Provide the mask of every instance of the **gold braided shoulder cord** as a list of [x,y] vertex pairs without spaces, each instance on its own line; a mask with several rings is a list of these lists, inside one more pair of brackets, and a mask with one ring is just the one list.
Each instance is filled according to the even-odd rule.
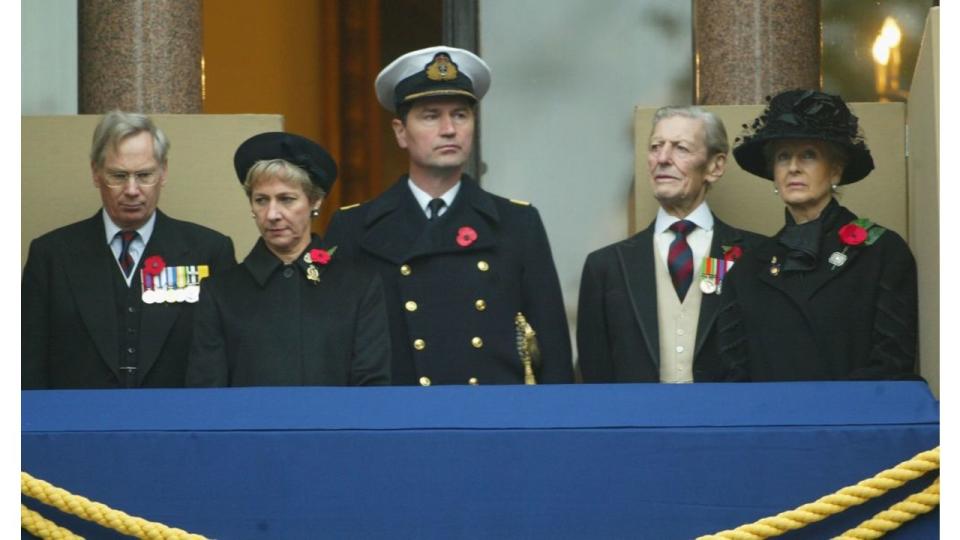
[[[870,478],[792,510],[729,530],[699,537],[697,540],[761,540],[788,532],[822,520],[853,506],[860,505],[931,471],[939,469],[940,457],[940,446],[931,450],[922,452],[890,469],[885,470]],[[924,491],[911,496],[839,537],[847,540],[875,539],[922,514],[929,512],[939,504],[939,477]]]
[[[205,537],[133,516],[111,508],[105,505],[71,493],[21,471],[21,493],[63,511],[127,535],[142,539],[171,540],[206,540]],[[36,521],[34,514],[45,522],[51,523],[35,512],[24,507],[21,510],[22,527],[34,526]],[[42,535],[41,538],[79,538],[67,531],[70,536]]]

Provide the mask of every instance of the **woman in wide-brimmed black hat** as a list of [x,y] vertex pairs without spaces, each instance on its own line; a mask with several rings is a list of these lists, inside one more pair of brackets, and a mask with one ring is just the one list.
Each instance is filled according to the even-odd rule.
[[723,284],[725,303],[720,341],[732,379],[764,381],[914,378],[917,350],[917,281],[915,261],[902,237],[839,205],[834,195],[838,186],[863,180],[875,166],[855,116],[840,97],[810,90],[790,90],[773,97],[765,111],[747,128],[733,154],[741,168],[773,183],[773,187],[786,206],[784,226],[776,235],[743,256]]
[[186,381],[188,386],[228,386],[373,385],[390,383],[390,345],[381,277],[338,256],[334,247],[322,250],[320,238],[311,233],[311,223],[337,176],[337,167],[331,156],[313,141],[292,133],[272,132],[255,135],[240,145],[234,156],[235,171],[246,193],[260,238],[242,264],[202,281]]

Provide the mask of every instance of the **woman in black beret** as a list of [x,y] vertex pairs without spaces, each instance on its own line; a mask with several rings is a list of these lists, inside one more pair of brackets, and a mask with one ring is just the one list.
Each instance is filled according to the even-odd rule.
[[777,234],[743,256],[722,287],[725,300],[719,342],[732,379],[754,381],[876,379],[914,378],[917,352],[917,280],[915,260],[901,236],[839,205],[835,197],[836,187],[863,180],[875,166],[855,117],[840,97],[809,90],[791,90],[775,96],[761,116],[746,131],[732,153],[742,169],[773,183],[774,190],[786,205],[784,226]]
[[318,144],[295,134],[273,132],[256,135],[243,143],[235,153],[234,166],[250,202],[253,216],[261,236],[242,264],[202,282],[186,382],[188,386],[386,385],[390,383],[390,346],[381,278],[337,257],[336,249],[322,250],[319,236],[311,234],[311,222],[337,175],[336,163]]

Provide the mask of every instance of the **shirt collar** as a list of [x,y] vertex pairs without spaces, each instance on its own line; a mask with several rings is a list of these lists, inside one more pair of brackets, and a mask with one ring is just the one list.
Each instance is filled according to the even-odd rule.
[[[714,219],[712,214],[706,201],[703,201],[697,208],[683,219],[693,222],[697,227],[706,231],[712,231],[714,224]],[[669,226],[681,219],[667,213],[662,207],[658,209],[655,226],[655,230],[658,234],[667,231]]]
[[[408,185],[418,204],[425,214],[429,214],[428,205],[430,201],[434,198],[430,195],[421,189],[414,183],[412,179],[408,178]],[[461,182],[459,179],[456,184],[439,197],[445,202],[447,209],[451,206],[461,186]]]
[[[107,213],[105,209],[102,209],[102,216],[105,228],[106,240],[108,246],[122,229],[114,223]],[[146,223],[137,230],[140,238],[145,245],[148,243],[155,225],[157,213],[155,210]]]

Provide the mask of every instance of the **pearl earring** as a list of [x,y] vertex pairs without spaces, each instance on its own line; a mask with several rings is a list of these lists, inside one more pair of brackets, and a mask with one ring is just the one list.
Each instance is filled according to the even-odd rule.
[[776,196],[779,192],[780,191],[776,188],[775,189],[774,187],[773,192]]
[[836,184],[832,184],[831,187],[833,192],[837,192],[838,188],[838,185]]
[[312,209],[310,213],[311,217],[317,217],[321,214],[320,213],[319,209],[315,209],[317,208],[313,209]]

